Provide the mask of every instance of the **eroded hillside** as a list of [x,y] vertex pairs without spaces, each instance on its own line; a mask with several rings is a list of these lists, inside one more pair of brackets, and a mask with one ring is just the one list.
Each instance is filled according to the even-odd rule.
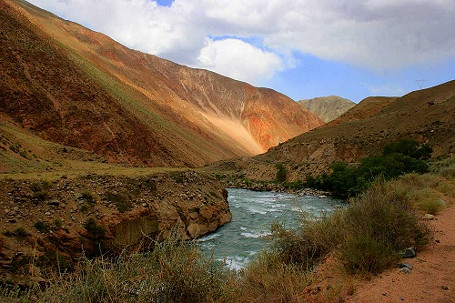
[[139,163],[156,166],[201,165],[216,160],[265,152],[269,148],[322,124],[320,120],[287,97],[272,90],[252,86],[208,71],[190,68],[124,47],[108,37],[71,22],[65,21],[24,1],[0,0],[1,39],[0,54],[3,59],[0,72],[0,111],[24,128],[50,141],[95,152],[112,162]]

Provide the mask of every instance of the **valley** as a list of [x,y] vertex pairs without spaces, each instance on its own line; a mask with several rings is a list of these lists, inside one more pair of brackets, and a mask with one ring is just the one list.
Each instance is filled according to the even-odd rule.
[[[274,89],[259,87],[204,69],[190,67],[126,47],[110,37],[53,14],[23,0],[0,0],[0,295],[0,301],[15,302],[237,302],[378,302],[378,291],[384,289],[396,299],[403,290],[390,285],[389,273],[402,287],[409,281],[422,281],[422,274],[450,276],[453,267],[442,268],[441,262],[451,258],[436,258],[437,254],[452,254],[453,223],[449,225],[455,201],[455,80],[396,96],[370,96],[357,103],[335,95],[295,101]],[[417,275],[405,273],[394,268],[409,247],[436,264],[434,268],[412,258]],[[452,302],[455,285],[443,285],[446,289],[430,291],[442,302]],[[333,187],[357,182],[361,185],[340,195]],[[419,301],[421,297],[406,292],[406,297]]]

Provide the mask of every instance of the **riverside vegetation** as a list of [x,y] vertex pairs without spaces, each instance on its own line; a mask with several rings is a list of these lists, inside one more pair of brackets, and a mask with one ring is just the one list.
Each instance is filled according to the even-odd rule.
[[[3,285],[0,296],[3,302],[146,302],[289,302],[298,297],[312,282],[312,270],[329,256],[335,258],[348,274],[370,275],[379,273],[397,263],[401,257],[400,251],[412,245],[420,249],[431,239],[431,233],[421,218],[427,213],[435,214],[455,200],[455,161],[451,159],[432,163],[425,174],[409,173],[386,182],[383,178],[369,183],[361,193],[349,199],[350,205],[318,220],[302,218],[300,229],[289,230],[279,224],[272,227],[273,246],[240,272],[232,272],[210,258],[204,258],[194,244],[180,241],[175,236],[162,243],[155,243],[148,253],[125,253],[114,259],[98,258],[92,260],[84,258],[74,272],[56,272],[52,282],[44,287],[22,289]],[[427,147],[420,147],[403,140],[400,144],[412,146],[414,151],[428,151]],[[334,287],[330,300],[338,300],[341,292]]]

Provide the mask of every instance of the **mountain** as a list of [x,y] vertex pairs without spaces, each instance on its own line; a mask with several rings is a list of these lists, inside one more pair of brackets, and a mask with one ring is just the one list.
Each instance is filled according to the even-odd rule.
[[303,106],[322,120],[327,123],[337,118],[356,105],[355,103],[348,99],[343,98],[338,96],[329,96],[325,97],[319,97],[311,99],[303,100],[297,102]]
[[321,120],[285,96],[270,89],[256,87],[204,70],[186,67],[163,59],[126,48],[105,35],[94,32],[77,24],[67,21],[23,1],[0,0],[0,54],[2,61],[0,68],[0,114],[2,125],[7,121],[47,141],[92,152],[110,162],[115,162],[161,166],[196,166],[222,159],[262,153],[276,145],[322,124]]
[[382,109],[398,99],[397,97],[384,97],[377,96],[373,97],[368,97],[363,100],[353,107],[326,125],[336,125],[348,122],[365,119],[370,117],[382,110]]
[[277,171],[277,163],[283,163],[287,169],[288,180],[300,180],[311,174],[319,174],[328,170],[329,165],[336,161],[355,163],[364,157],[380,154],[386,144],[395,142],[402,138],[414,139],[421,143],[429,143],[433,150],[432,157],[453,157],[455,152],[455,80],[430,88],[412,92],[402,97],[393,98],[385,97],[370,97],[365,99],[353,108],[337,119],[323,126],[293,138],[271,149],[266,153],[254,157],[225,161],[219,161],[206,169],[213,174],[220,174],[224,172],[228,175],[237,176],[242,180],[246,179],[259,180],[275,180]]
[[430,88],[413,92],[399,98],[367,98],[333,123],[301,135],[271,149],[266,154],[255,157],[256,160],[279,161],[294,163],[305,163],[315,169],[326,166],[334,161],[341,161],[354,162],[363,157],[380,153],[385,145],[403,138],[411,138],[423,143],[429,143],[434,151],[432,156],[451,156],[455,151],[455,80]]

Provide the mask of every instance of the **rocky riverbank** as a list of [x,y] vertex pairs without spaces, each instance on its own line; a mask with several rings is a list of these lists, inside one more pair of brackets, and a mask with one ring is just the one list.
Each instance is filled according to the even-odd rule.
[[289,193],[302,196],[318,196],[320,197],[329,196],[332,194],[330,192],[309,188],[304,188],[303,185],[295,183],[282,183],[262,181],[247,179],[230,179],[228,180],[221,180],[222,185],[228,188],[240,188],[247,189],[255,191],[271,191],[278,192]]
[[2,231],[0,238],[0,280],[23,284],[33,280],[43,281],[52,270],[71,270],[83,255],[91,257],[102,253],[116,254],[128,247],[139,249],[146,247],[152,240],[168,238],[173,230],[183,239],[193,239],[213,231],[231,220],[226,190],[218,181],[192,171],[163,173],[136,178],[90,175],[74,179],[63,177],[55,181],[32,180],[0,180],[0,224]]

